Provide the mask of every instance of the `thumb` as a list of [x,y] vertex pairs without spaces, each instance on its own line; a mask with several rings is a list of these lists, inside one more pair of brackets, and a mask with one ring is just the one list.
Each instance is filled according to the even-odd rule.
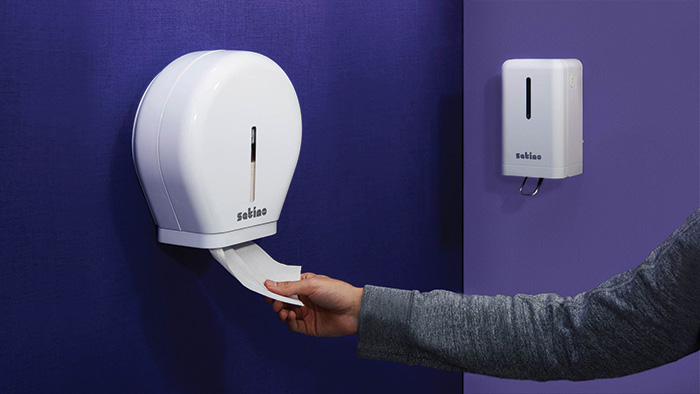
[[291,281],[275,282],[269,279],[264,282],[267,289],[274,293],[287,296],[292,295],[307,295],[312,294],[316,287],[310,278],[297,281]]

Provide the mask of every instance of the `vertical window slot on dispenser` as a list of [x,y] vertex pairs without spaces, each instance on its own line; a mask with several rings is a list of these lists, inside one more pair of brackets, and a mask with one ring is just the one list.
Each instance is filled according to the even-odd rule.
[[531,118],[531,79],[529,76],[526,80],[526,118],[529,119]]
[[256,165],[256,146],[257,140],[256,136],[257,130],[256,126],[251,127],[251,150],[250,173],[250,202],[253,202],[255,199],[255,187]]

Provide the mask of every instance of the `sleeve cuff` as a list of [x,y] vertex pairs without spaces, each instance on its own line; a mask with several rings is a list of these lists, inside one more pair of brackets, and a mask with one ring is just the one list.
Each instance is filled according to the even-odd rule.
[[358,347],[358,356],[364,358],[379,359],[410,364],[410,321],[415,291],[402,290],[366,285],[364,289],[361,306],[358,332],[359,336]]

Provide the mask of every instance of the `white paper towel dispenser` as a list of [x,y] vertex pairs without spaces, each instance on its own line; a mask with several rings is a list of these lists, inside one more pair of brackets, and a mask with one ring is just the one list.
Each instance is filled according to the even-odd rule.
[[301,113],[296,93],[287,75],[276,63],[263,55],[244,51],[217,50],[189,53],[175,60],[157,75],[145,91],[136,114],[133,131],[132,152],[135,167],[157,229],[159,242],[208,249],[224,247],[274,234],[299,155],[301,142]]
[[537,194],[543,178],[564,178],[580,174],[583,170],[582,73],[582,63],[576,59],[511,59],[503,63],[502,70],[502,171],[503,175],[527,177],[535,177],[540,178],[537,188],[531,195]]

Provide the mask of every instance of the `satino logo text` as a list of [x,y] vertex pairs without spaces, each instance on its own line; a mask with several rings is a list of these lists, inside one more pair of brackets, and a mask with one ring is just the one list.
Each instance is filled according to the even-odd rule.
[[543,156],[539,155],[536,155],[531,152],[527,152],[523,153],[516,153],[515,156],[516,159],[531,160],[541,160]]
[[247,212],[238,212],[237,215],[237,221],[245,220],[254,218],[264,216],[268,213],[266,208],[258,209],[255,207],[251,208],[248,208]]

